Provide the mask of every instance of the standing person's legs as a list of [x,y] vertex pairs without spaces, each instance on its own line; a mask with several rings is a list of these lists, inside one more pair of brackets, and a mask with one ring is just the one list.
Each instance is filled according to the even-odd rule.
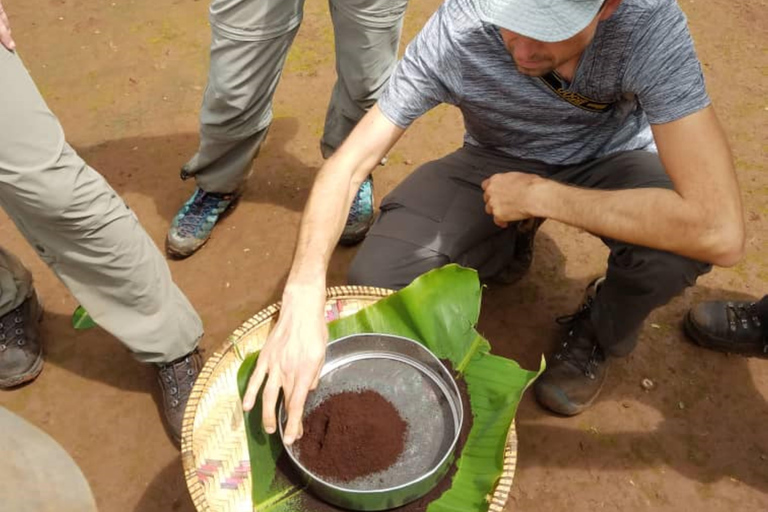
[[[609,363],[608,356],[619,357],[626,356],[634,349],[644,321],[655,308],[663,305],[686,288],[695,284],[697,277],[711,270],[711,265],[667,252],[609,239],[603,239],[611,250],[605,279],[595,281],[588,287],[584,302],[576,313],[566,318],[567,333],[560,351],[555,355],[545,373],[535,384],[536,396],[544,406],[560,414],[570,415],[580,413],[593,402],[602,387]],[[572,167],[554,175],[553,179],[576,186],[612,190],[638,188],[674,188],[656,153],[634,151],[612,155],[584,165]]]
[[[193,355],[203,331],[201,321],[189,302],[172,280],[168,266],[161,253],[124,202],[99,174],[87,165],[66,142],[59,122],[48,109],[18,57],[10,52],[0,52],[0,116],[4,122],[0,124],[0,203],[25,237],[99,325],[122,341],[140,361],[158,364],[166,403],[165,411],[174,435],[178,432],[185,402],[200,366],[199,357]],[[25,317],[25,323],[36,320]]]
[[78,466],[65,450],[53,439],[44,432],[3,407],[0,407],[0,451],[3,455],[3,461],[0,465],[0,496],[2,496],[3,510],[15,512],[96,512],[96,505],[89,485]]
[[469,147],[465,147],[441,159],[423,164],[382,200],[381,213],[359,250],[349,272],[349,283],[396,289],[404,287],[420,274],[448,263],[454,263],[477,269],[482,280],[506,279],[510,266],[517,268],[516,247],[520,241],[516,223],[507,228],[499,228],[485,211],[481,182],[489,176],[515,168],[541,174],[546,174],[550,168],[540,163],[515,159]]
[[197,152],[182,168],[181,175],[183,179],[194,177],[197,183],[196,191],[175,217],[167,238],[167,249],[173,256],[188,257],[207,241],[214,226],[224,212],[233,205],[252,168],[252,164],[265,138],[272,119],[272,101],[291,45],[299,28],[303,13],[303,0],[213,0],[210,9],[211,40],[209,73],[200,113],[200,144]]
[[30,273],[14,255],[0,246],[0,316],[3,316],[20,305],[25,300],[33,294],[34,290],[32,277]]
[[[328,158],[343,142],[359,121],[378,99],[396,65],[403,20],[408,0],[330,0],[331,17],[334,24],[337,80],[334,86],[326,115],[324,131],[320,145],[323,157]],[[373,198],[373,183],[370,177],[363,183],[354,200],[340,241],[341,245],[353,245],[363,240],[374,219]]]

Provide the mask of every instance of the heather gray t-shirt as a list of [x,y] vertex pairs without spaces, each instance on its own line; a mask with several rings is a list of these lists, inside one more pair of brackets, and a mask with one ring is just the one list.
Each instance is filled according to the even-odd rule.
[[676,120],[700,110],[710,103],[684,15],[674,0],[624,0],[616,12],[606,21],[599,23],[595,37],[585,51],[568,89],[598,102],[613,103],[613,108],[605,112],[589,112],[563,100],[540,79],[520,74],[503,42],[497,27],[481,22],[473,0],[446,0],[408,47],[378,102],[379,109],[393,123],[403,129],[440,102],[460,107],[464,119],[466,144],[501,151],[514,157],[541,161],[551,164],[575,164],[620,151],[641,149],[656,151],[649,123],[660,124]]

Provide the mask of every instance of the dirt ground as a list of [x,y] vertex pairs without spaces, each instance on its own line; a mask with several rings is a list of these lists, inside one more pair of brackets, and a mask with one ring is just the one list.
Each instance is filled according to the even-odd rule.
[[[765,250],[768,225],[768,93],[767,0],[682,0],[704,65],[710,93],[731,140],[743,190],[749,231],[746,258],[735,268],[717,269],[700,280],[699,286],[651,315],[637,350],[627,359],[614,364],[599,402],[585,414],[571,419],[551,417],[527,395],[519,411],[520,463],[508,511],[563,510],[768,511],[768,365],[766,361],[711,353],[694,347],[680,334],[680,319],[687,308],[698,299],[758,297],[768,292],[768,257]],[[58,115],[72,144],[127,200],[158,244],[162,244],[169,222],[193,187],[178,180],[178,168],[196,149],[197,114],[207,74],[207,4],[206,0],[5,0],[21,55],[53,111]],[[50,433],[74,456],[92,485],[100,510],[107,512],[192,512],[178,454],[163,430],[153,398],[154,370],[135,362],[118,342],[99,329],[76,333],[68,323],[76,302],[33,252],[5,216],[1,216],[0,239],[31,267],[48,312],[42,331],[46,341],[46,369],[35,383],[0,395],[0,402]],[[243,201],[199,254],[187,260],[169,262],[175,278],[201,314],[206,326],[205,349],[217,348],[243,320],[279,298],[291,258],[299,215],[321,160],[317,144],[333,79],[333,36],[325,2],[307,0],[305,20],[293,48],[275,102],[275,121]],[[533,271],[517,286],[488,288],[479,329],[493,342],[494,351],[531,367],[554,346],[557,332],[553,317],[572,312],[588,279],[603,272],[607,251],[597,239],[562,224],[547,222],[538,238]],[[457,110],[440,107],[418,122],[395,148],[386,167],[375,172],[379,198],[418,165],[448,152],[460,145],[462,126]],[[409,6],[404,37],[409,41],[440,0],[422,0]],[[341,284],[355,249],[338,249],[332,262],[329,285]],[[646,377],[657,385],[648,393],[639,384]]]

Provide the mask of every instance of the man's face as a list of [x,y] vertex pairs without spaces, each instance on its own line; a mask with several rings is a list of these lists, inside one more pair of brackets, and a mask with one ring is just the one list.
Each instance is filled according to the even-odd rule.
[[513,58],[518,70],[523,74],[536,77],[544,75],[578,59],[584,50],[589,44],[594,36],[597,19],[583,30],[567,40],[551,43],[543,42],[529,38],[508,30],[500,28],[500,32],[506,47]]

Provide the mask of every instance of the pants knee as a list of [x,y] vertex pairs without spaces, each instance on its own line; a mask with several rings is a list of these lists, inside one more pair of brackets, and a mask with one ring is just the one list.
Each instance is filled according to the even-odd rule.
[[372,286],[397,290],[406,286],[421,274],[449,263],[448,258],[427,248],[421,248],[407,242],[369,234],[361,247],[352,263],[348,272],[348,283],[354,285]]

